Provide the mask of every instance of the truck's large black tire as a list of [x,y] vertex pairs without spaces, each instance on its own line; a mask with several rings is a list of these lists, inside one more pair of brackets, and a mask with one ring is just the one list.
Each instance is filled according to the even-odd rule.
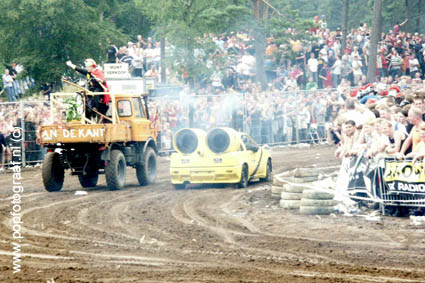
[[148,146],[143,156],[143,165],[137,165],[136,168],[136,174],[140,185],[143,186],[155,183],[157,174],[157,157],[155,152],[153,148]]
[[48,152],[44,158],[42,174],[43,182],[46,190],[50,192],[59,191],[61,190],[64,182],[64,169],[60,161],[60,157],[59,153],[55,152]]
[[90,172],[86,175],[80,175],[78,176],[79,180],[80,183],[83,188],[94,187],[97,185],[99,174],[97,169],[96,171]]
[[124,188],[126,177],[126,162],[124,154],[119,150],[112,150],[110,155],[110,159],[105,168],[105,174],[106,180],[108,187],[112,190],[116,190]]

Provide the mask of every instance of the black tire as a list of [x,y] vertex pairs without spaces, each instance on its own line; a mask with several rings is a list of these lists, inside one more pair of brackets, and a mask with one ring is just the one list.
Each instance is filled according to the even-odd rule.
[[157,159],[156,154],[153,148],[152,147],[148,147],[145,152],[143,158],[143,165],[137,165],[136,168],[137,179],[138,179],[140,185],[143,186],[155,183],[157,174]]
[[55,152],[48,152],[44,159],[43,165],[42,176],[45,189],[50,192],[61,191],[64,181],[64,169],[61,164],[60,157],[59,153]]
[[94,187],[97,185],[99,174],[98,175],[98,170],[95,171],[90,173],[86,175],[80,175],[78,176],[79,180],[80,183],[83,188]]
[[266,182],[270,182],[272,179],[272,167],[271,160],[268,160],[267,164],[266,173],[266,177],[264,178],[260,178],[260,181]]
[[247,188],[248,184],[248,167],[245,163],[242,168],[241,175],[241,179],[238,185],[239,188]]
[[184,190],[186,186],[186,184],[184,183],[182,184],[173,184],[174,188],[177,190]]
[[105,168],[105,174],[106,180],[108,187],[112,190],[116,190],[124,188],[126,177],[126,162],[124,154],[119,150],[112,150],[110,155],[110,159]]

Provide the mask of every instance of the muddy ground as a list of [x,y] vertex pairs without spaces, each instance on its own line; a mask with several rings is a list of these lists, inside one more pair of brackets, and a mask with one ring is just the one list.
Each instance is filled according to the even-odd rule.
[[[103,175],[97,188],[88,189],[87,196],[76,196],[75,192],[81,189],[77,177],[67,175],[62,192],[48,193],[43,188],[40,169],[23,172],[22,233],[24,238],[20,242],[23,255],[21,272],[13,274],[12,259],[11,194],[12,174],[0,174],[0,282],[288,282],[425,282],[425,228],[411,225],[408,218],[382,217],[382,221],[367,221],[364,217],[328,216],[305,216],[279,208],[278,201],[271,198],[271,183],[254,183],[247,189],[193,187],[182,191],[175,191],[169,181],[169,160],[162,156],[157,184],[146,187],[138,186],[134,170],[130,170],[126,188],[119,191],[108,191]],[[320,166],[336,165],[338,161],[333,158],[334,148],[327,146],[317,146],[310,148],[293,148],[273,149],[274,173],[297,167],[309,166],[313,164]]]

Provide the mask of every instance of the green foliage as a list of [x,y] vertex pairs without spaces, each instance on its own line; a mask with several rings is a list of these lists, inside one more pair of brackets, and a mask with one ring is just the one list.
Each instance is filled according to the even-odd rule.
[[[166,55],[171,57],[166,61],[174,63],[170,67],[180,74],[186,73],[188,77],[198,80],[209,76],[210,72],[206,66],[208,55],[216,50],[215,45],[208,39],[203,40],[205,34],[213,33],[220,34],[226,33],[243,28],[245,23],[249,20],[251,13],[249,6],[242,0],[235,0],[231,1],[223,0],[165,0],[151,1],[145,0],[138,3],[144,7],[145,14],[151,15],[151,19],[155,24],[157,38],[165,37],[176,47]],[[195,50],[203,50],[206,54],[195,57]],[[213,65],[218,62],[212,62]]]
[[[216,55],[213,60],[206,61],[217,49],[214,43],[204,37],[204,34],[227,34],[231,32],[249,32],[264,38],[273,34],[278,44],[288,44],[289,39],[310,40],[309,35],[303,32],[313,25],[314,15],[325,19],[330,30],[342,26],[342,0],[323,0],[319,1],[301,0],[270,0],[266,1],[274,8],[268,6],[265,18],[256,22],[253,17],[253,0],[68,0],[1,0],[0,8],[0,65],[9,65],[14,62],[21,64],[25,67],[25,74],[35,79],[38,84],[45,82],[58,82],[63,75],[72,72],[64,64],[68,59],[77,64],[88,58],[92,58],[99,62],[104,61],[108,40],[118,45],[135,39],[136,35],[153,36],[158,40],[165,36],[174,47],[168,54],[167,62],[172,63],[169,67],[196,79],[208,77],[213,65],[224,65],[225,58]],[[364,22],[371,26],[374,0],[350,0],[349,19],[349,28],[357,27]],[[406,14],[406,0],[384,0],[383,9],[383,31],[390,29],[398,22],[404,21]],[[409,0],[411,21],[402,30],[417,29],[415,20],[425,11],[425,0],[422,6],[422,12],[414,8],[418,6],[419,0]],[[196,50],[204,50],[206,53],[195,57]],[[299,32],[288,34],[288,28],[294,29]],[[279,59],[292,54],[278,54]]]
[[74,97],[70,97],[65,100],[65,105],[67,105],[68,106],[66,110],[66,121],[69,122],[73,120],[81,120],[81,116],[82,115],[78,114],[78,110],[77,110],[79,105],[76,102]]
[[111,22],[103,20],[97,16],[96,9],[87,5],[84,1],[80,0],[69,1],[65,0],[22,0],[18,1],[10,0],[2,0],[0,4],[0,10],[4,11],[0,16],[0,53],[2,62],[8,64],[15,62],[22,64],[25,68],[25,72],[39,82],[59,81],[66,70],[65,61],[72,60],[78,63],[85,58],[93,58],[101,62],[104,57],[108,38],[115,39],[124,37]]

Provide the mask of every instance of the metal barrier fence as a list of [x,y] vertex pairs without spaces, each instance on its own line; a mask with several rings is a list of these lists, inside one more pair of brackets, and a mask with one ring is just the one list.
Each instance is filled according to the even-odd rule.
[[385,206],[391,206],[396,207],[400,206],[409,207],[425,207],[425,173],[422,161],[412,165],[412,160],[398,160],[392,157],[383,156],[375,159],[366,158],[362,153],[356,157],[344,158],[342,162],[341,169],[339,173],[339,179],[337,191],[343,192],[343,196],[358,200],[379,203],[383,214],[385,214]]
[[[5,148],[4,146],[0,146],[1,161],[0,168],[4,168],[5,165],[10,165],[10,161],[19,162],[24,166],[34,166],[40,163],[43,159],[45,153],[38,141],[37,136],[37,132],[38,126],[48,121],[49,117],[49,103],[41,101],[21,101],[17,102],[5,103],[0,103],[0,132],[4,137],[9,148]],[[14,151],[12,155],[11,149],[20,149]]]
[[[233,93],[222,95],[202,95],[166,96],[151,98],[151,102],[154,107],[158,107],[161,119],[161,149],[165,151],[172,149],[172,136],[178,129],[189,127],[200,128],[206,130],[216,127],[230,127],[248,133],[258,144],[279,145],[284,145],[304,143],[324,143],[328,141],[328,130],[331,125],[331,121],[336,117],[337,113],[331,114],[326,106],[316,101],[310,104],[305,102],[305,96],[321,92],[332,93],[334,89],[327,90],[303,91],[252,94],[237,94]],[[310,112],[314,112],[313,117]]]
[[[304,143],[322,143],[327,141],[326,118],[326,106],[321,107],[317,117],[310,117],[308,108],[302,101],[303,96],[315,92],[298,91],[294,92],[265,93],[257,94],[193,95],[166,97],[155,97],[150,100],[150,112],[153,117],[155,108],[158,107],[161,120],[158,142],[160,150],[166,153],[172,150],[172,136],[179,128],[194,127],[208,130],[214,127],[230,127],[248,133],[258,144],[267,144],[271,146]],[[42,161],[45,153],[38,142],[37,135],[37,130],[40,125],[49,123],[50,117],[49,102],[43,101],[21,101],[17,102],[0,103],[0,133],[4,135],[9,146],[21,148],[21,155],[12,158],[11,153],[3,148],[0,149],[1,159],[0,168],[11,161],[22,162],[22,166],[34,166]],[[14,129],[21,129],[23,138],[15,142],[10,136]]]

